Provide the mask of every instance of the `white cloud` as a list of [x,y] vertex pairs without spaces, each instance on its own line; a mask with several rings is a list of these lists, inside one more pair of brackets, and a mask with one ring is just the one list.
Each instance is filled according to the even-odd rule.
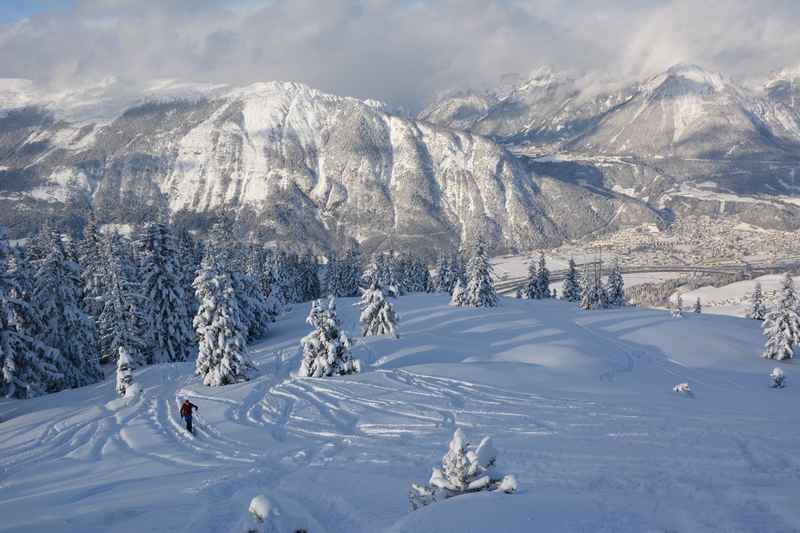
[[78,0],[70,7],[42,13],[10,26],[0,27],[0,76],[30,78],[58,87],[114,76],[135,82],[158,78],[174,78],[198,81],[236,83],[278,79],[302,81],[326,91],[385,100],[414,109],[437,92],[451,88],[480,88],[493,85],[504,72],[528,72],[544,63],[559,68],[596,71],[609,76],[641,77],[683,60],[748,79],[797,62],[800,50],[800,2],[743,0],[623,0],[602,3],[591,0],[286,0],[242,1],[235,5],[217,0]]

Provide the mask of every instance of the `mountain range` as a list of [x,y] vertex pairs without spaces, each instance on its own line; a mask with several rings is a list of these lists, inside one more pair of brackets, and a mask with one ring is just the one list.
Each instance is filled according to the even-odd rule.
[[237,210],[241,224],[264,238],[319,252],[358,242],[366,249],[413,248],[429,255],[480,235],[498,252],[525,250],[641,223],[669,224],[674,218],[696,213],[731,218],[763,227],[785,229],[800,228],[800,184],[794,181],[800,158],[800,72],[783,70],[758,89],[750,89],[694,65],[678,65],[641,82],[599,88],[561,73],[542,68],[492,91],[450,93],[412,118],[379,102],[328,95],[298,83],[268,82],[239,87],[196,85],[162,82],[142,92],[90,90],[55,95],[40,93],[26,80],[0,80],[0,219],[17,237],[27,234],[46,217],[66,224],[73,211],[93,207],[102,223],[137,223],[168,206],[176,218],[201,230],[220,208]]

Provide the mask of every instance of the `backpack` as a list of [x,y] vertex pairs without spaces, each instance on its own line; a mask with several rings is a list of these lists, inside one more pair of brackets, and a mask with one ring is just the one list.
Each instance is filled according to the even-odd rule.
[[183,417],[190,416],[192,413],[192,409],[191,405],[187,402],[185,402],[181,407],[180,411],[180,415]]

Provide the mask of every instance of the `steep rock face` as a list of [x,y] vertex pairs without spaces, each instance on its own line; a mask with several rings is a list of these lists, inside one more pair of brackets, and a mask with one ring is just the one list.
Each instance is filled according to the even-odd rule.
[[21,117],[6,112],[5,120],[11,121],[6,137],[0,137],[4,153],[0,163],[11,178],[3,182],[0,199],[9,209],[2,216],[15,222],[85,195],[109,222],[135,222],[153,215],[162,203],[199,224],[221,207],[233,207],[242,214],[242,220],[268,238],[282,240],[318,250],[341,245],[353,238],[369,249],[394,246],[418,248],[428,253],[445,246],[454,246],[468,236],[480,234],[492,241],[498,251],[524,249],[630,223],[658,220],[657,213],[635,200],[533,172],[526,163],[487,138],[385,113],[379,107],[353,99],[326,95],[297,83],[264,83],[227,91],[212,98],[158,101],[131,107],[107,123],[67,123],[35,109],[21,110]]

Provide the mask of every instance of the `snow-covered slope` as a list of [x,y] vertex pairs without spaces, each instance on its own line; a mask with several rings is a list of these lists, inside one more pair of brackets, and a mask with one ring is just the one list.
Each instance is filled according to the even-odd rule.
[[[800,529],[800,517],[795,496],[800,485],[796,405],[800,397],[794,364],[782,364],[790,385],[781,391],[768,388],[768,374],[775,363],[760,359],[760,324],[738,318],[701,315],[672,320],[667,312],[633,309],[582,313],[564,302],[504,300],[498,309],[453,309],[444,296],[412,295],[395,301],[402,318],[400,339],[357,339],[353,352],[365,363],[362,375],[328,379],[292,379],[287,373],[298,365],[296,352],[307,308],[299,306],[275,325],[272,337],[252,350],[260,372],[250,383],[209,389],[192,376],[191,364],[153,366],[137,373],[143,394],[129,403],[116,398],[112,381],[28,401],[0,401],[0,528],[4,531],[179,531],[206,532],[239,531],[251,497],[263,492],[279,511],[280,532],[302,527],[313,533],[407,532],[664,531],[791,532]],[[471,442],[492,433],[501,470],[518,475],[521,490],[513,495],[483,493],[450,500],[410,513],[406,498],[410,482],[426,482],[456,427],[463,428]],[[177,414],[178,400],[185,396],[198,405],[196,439],[183,433]],[[356,312],[343,299],[338,306],[349,329],[355,331]],[[688,381],[695,397],[674,394],[671,386]]]

